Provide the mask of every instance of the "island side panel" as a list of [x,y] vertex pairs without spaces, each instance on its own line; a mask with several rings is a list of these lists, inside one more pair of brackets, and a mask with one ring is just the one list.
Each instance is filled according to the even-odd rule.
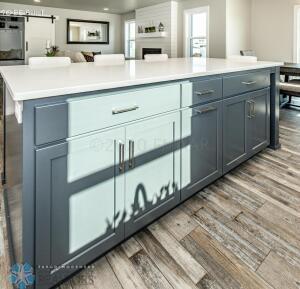
[[271,81],[270,102],[270,148],[274,149],[275,150],[279,149],[281,147],[279,137],[279,129],[280,107],[280,67],[274,67],[276,68],[272,69],[271,76]]
[[35,268],[35,202],[35,147],[34,140],[35,134],[35,123],[34,119],[35,115],[35,101],[28,100],[23,102],[23,151],[27,153],[23,153],[23,203],[22,201],[23,209],[23,246],[24,262],[27,262]]
[[5,208],[7,220],[9,248],[10,250],[11,263],[23,263],[22,232],[23,227],[22,220],[22,213],[23,215],[22,206],[22,168],[22,139],[23,129],[22,124],[18,123],[14,113],[13,103],[9,94],[4,85],[3,96],[3,171],[2,175],[3,177],[3,181]]

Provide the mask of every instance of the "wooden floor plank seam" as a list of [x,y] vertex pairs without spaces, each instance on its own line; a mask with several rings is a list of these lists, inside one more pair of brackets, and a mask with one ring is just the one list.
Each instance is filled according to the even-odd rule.
[[300,212],[291,208],[288,207],[280,202],[256,189],[244,183],[242,182],[244,181],[239,180],[239,178],[232,174],[228,175],[226,175],[225,178],[229,178],[228,179],[236,182],[240,185],[248,189],[254,193],[263,198],[267,201],[269,201],[274,204],[291,213],[298,217],[300,217]]
[[256,272],[257,272],[267,258],[270,254],[271,254],[272,250],[271,248],[269,252],[265,257],[263,261],[262,261],[260,265],[255,271]]
[[122,289],[125,289],[127,288],[124,288],[119,279],[118,278],[117,274],[116,273],[113,269],[111,265],[108,261],[106,256],[103,257],[105,258],[113,273],[116,278],[119,282]]

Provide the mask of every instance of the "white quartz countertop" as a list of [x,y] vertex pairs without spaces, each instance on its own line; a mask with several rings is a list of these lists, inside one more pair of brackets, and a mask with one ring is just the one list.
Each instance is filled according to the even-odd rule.
[[102,66],[95,63],[75,63],[67,66],[59,67],[49,67],[35,68],[24,65],[14,66],[0,67],[0,72],[6,84],[6,86],[11,96],[14,101],[21,101],[55,96],[69,94],[124,87],[182,79],[219,74],[236,72],[254,69],[268,68],[282,65],[282,63],[268,62],[239,62],[230,60],[222,59],[178,58],[173,58],[163,62],[157,62],[149,63],[142,60],[130,60],[121,65]]

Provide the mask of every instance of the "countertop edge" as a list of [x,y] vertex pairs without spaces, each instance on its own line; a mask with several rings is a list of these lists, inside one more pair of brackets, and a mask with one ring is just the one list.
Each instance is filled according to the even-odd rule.
[[173,75],[162,77],[156,77],[154,76],[150,78],[129,80],[114,82],[110,82],[106,84],[97,84],[93,85],[89,84],[85,86],[82,85],[78,86],[66,87],[53,89],[41,90],[37,90],[33,92],[19,93],[14,93],[10,85],[5,76],[5,74],[0,68],[0,72],[8,90],[14,102],[22,101],[38,99],[61,96],[64,95],[84,93],[111,89],[124,88],[134,86],[145,85],[153,83],[154,84],[178,80],[178,81],[187,79],[192,78],[209,76],[225,74],[248,71],[254,70],[265,69],[275,67],[280,67],[283,63],[273,63],[266,63],[258,64],[252,67],[248,67],[228,68],[222,69],[206,72],[198,72],[186,73],[182,75]]

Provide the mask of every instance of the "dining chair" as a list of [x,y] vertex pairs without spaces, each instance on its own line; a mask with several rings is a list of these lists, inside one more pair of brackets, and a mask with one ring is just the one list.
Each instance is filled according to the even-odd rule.
[[61,66],[70,65],[71,63],[71,59],[68,57],[30,57],[28,61],[29,66],[33,67],[50,66]]
[[[287,82],[280,82],[279,86],[280,88],[280,94],[285,97],[289,97],[287,101],[282,101],[281,106],[281,107],[292,104],[293,97],[300,97],[300,79],[292,79]],[[299,105],[295,105],[296,107]]]
[[154,62],[167,61],[168,59],[168,55],[166,54],[146,54],[144,57],[145,61],[148,62]]
[[256,54],[254,50],[241,50],[240,53],[241,56],[256,56]]
[[124,64],[125,62],[125,58],[124,54],[101,54],[99,55],[95,55],[94,57],[94,61],[96,64],[107,65],[113,65]]

